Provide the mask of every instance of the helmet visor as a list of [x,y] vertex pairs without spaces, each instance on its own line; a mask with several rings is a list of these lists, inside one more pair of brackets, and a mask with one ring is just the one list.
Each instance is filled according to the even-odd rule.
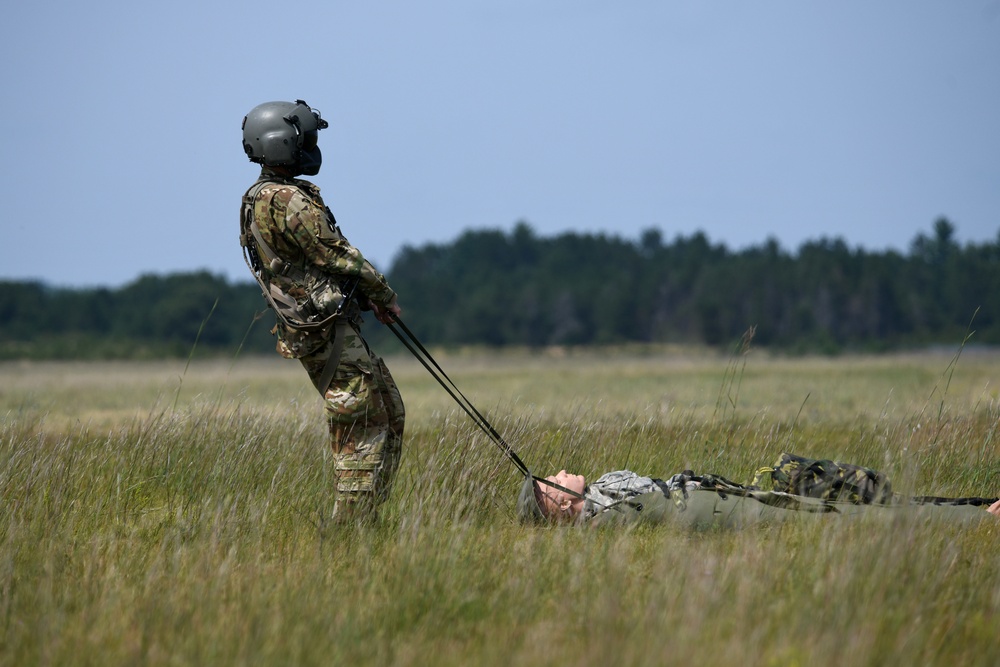
[[295,108],[283,116],[284,120],[295,129],[296,134],[300,135],[305,133],[314,132],[328,127],[328,122],[322,119],[321,114],[319,110],[311,108],[299,99]]

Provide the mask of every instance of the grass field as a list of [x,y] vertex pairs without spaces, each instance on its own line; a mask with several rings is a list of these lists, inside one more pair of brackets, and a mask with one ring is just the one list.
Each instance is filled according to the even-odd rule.
[[[517,472],[416,362],[402,357],[388,360],[408,404],[406,450],[395,490],[377,526],[344,528],[329,524],[333,496],[322,406],[298,365],[275,358],[191,363],[9,363],[0,366],[0,665],[689,665],[1000,665],[1000,522],[992,519],[961,526],[917,519],[803,522],[734,531],[689,532],[672,525],[616,530],[520,526],[512,518]],[[972,349],[891,356],[787,359],[755,353],[730,357],[679,349],[435,354],[453,379],[538,474],[565,468],[591,477],[623,467],[663,477],[686,467],[743,481],[784,451],[850,461],[884,470],[898,491],[942,495],[996,495],[1000,490],[1000,453],[998,449],[1000,353]]]

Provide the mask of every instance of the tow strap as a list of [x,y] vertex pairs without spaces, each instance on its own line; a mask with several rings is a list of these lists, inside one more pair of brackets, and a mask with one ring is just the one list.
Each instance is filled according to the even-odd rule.
[[538,482],[549,486],[577,498],[584,499],[583,495],[547,479],[534,475],[513,449],[490,423],[464,395],[402,320],[398,316],[386,325],[400,341],[473,421],[502,452],[522,474]]

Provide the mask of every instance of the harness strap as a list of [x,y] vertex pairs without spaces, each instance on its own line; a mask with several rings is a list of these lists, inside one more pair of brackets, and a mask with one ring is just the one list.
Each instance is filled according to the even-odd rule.
[[249,245],[247,230],[253,236],[256,248],[263,257],[257,257],[265,262],[270,270],[277,275],[286,276],[296,282],[304,283],[307,273],[281,258],[265,241],[262,236],[253,212],[254,203],[261,190],[271,181],[263,180],[257,182],[245,195],[243,199],[244,208],[242,217],[241,244],[246,252]]
[[347,324],[346,320],[342,319],[334,325],[334,335],[332,348],[321,375],[314,383],[321,396],[325,397],[326,393],[329,388],[338,367],[340,359],[343,353],[344,344],[346,339]]

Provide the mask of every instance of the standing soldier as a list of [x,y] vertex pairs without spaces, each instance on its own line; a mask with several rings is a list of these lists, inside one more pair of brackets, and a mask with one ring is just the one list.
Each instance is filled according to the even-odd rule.
[[333,514],[336,521],[371,520],[387,495],[399,463],[404,425],[404,410],[400,394],[383,360],[374,355],[361,335],[361,308],[371,309],[379,322],[390,323],[400,312],[396,295],[384,278],[342,234],[318,187],[298,175],[316,176],[322,163],[317,134],[329,124],[302,100],[270,102],[254,107],[243,120],[243,147],[250,160],[262,166],[260,177],[242,198],[240,240],[247,261],[277,319],[277,350],[284,358],[298,358],[325,401],[335,465],[338,492]]

